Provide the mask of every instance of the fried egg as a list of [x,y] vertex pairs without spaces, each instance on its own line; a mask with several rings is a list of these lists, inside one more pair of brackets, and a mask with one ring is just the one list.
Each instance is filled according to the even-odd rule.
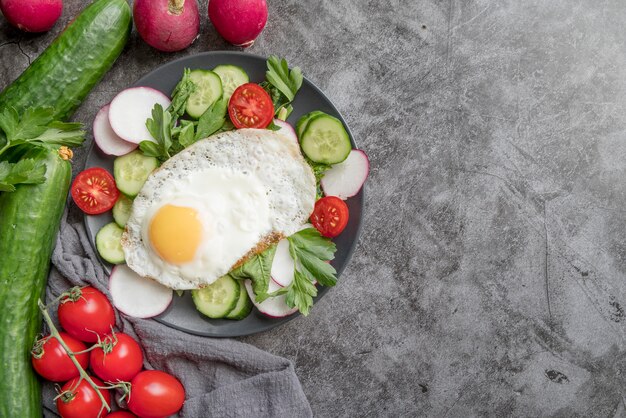
[[122,245],[128,266],[141,276],[149,277],[173,289],[194,289],[210,284],[254,254],[263,250],[283,237],[293,235],[308,218],[315,204],[316,184],[312,170],[304,159],[297,144],[281,134],[267,130],[242,129],[218,134],[199,141],[169,159],[149,177],[134,201],[122,240]]

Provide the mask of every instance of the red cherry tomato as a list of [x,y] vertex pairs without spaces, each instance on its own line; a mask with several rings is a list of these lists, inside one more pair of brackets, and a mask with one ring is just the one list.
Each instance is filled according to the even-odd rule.
[[[68,393],[57,398],[56,404],[59,414],[64,418],[94,418],[106,416],[107,412],[96,392],[89,384],[86,380],[83,380],[77,385],[80,378],[74,378],[65,384],[62,388],[62,392],[70,391],[72,394]],[[98,391],[102,394],[107,404],[110,406],[111,402],[109,390],[99,389]],[[103,382],[93,376],[92,379],[97,386],[104,386]]]
[[[31,360],[33,367],[38,374],[47,380],[55,382],[65,382],[75,377],[79,376],[79,372],[67,353],[55,337],[47,336],[37,342],[36,347],[33,351]],[[60,336],[72,352],[76,353],[84,350],[87,348],[84,343],[63,332],[59,332]],[[89,353],[75,354],[75,356],[82,368],[86,369],[89,363]]]
[[272,100],[268,93],[256,83],[247,83],[238,87],[233,93],[229,101],[228,110],[231,121],[236,128],[264,128],[268,126],[273,119],[274,113],[274,108]]
[[122,410],[120,411],[112,412],[105,416],[105,418],[137,418],[137,416],[127,411]]
[[99,334],[101,338],[111,333],[111,329],[115,324],[115,314],[111,304],[105,295],[91,286],[83,288],[78,292],[71,291],[72,294],[61,299],[58,310],[59,321],[63,329],[72,336],[84,342],[96,342]]
[[349,211],[345,202],[339,198],[334,196],[327,196],[318,200],[315,204],[313,213],[310,218],[312,224],[323,236],[331,238],[338,236],[346,228],[349,218]]
[[104,349],[99,347],[91,351],[90,357],[91,367],[94,373],[99,377],[105,381],[113,382],[122,381],[129,381],[141,371],[143,363],[143,356],[140,345],[129,335],[122,333],[116,333],[114,336],[108,335],[102,340],[105,345]]
[[167,417],[176,413],[182,408],[185,398],[185,391],[180,381],[170,374],[161,371],[151,370],[147,370],[140,373],[132,379],[130,396],[128,399],[128,408],[137,415],[146,418],[158,418]]
[[71,187],[71,194],[74,201],[81,210],[86,213],[91,215],[104,213],[113,207],[119,196],[119,192],[116,186],[113,176],[103,168],[94,167],[85,170],[78,174]]

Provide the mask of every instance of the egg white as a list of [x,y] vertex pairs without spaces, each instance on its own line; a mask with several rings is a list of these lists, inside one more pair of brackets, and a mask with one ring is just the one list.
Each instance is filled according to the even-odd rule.
[[[288,236],[298,231],[313,210],[316,190],[315,179],[311,169],[302,156],[296,142],[282,135],[268,130],[244,129],[222,133],[199,141],[168,160],[149,177],[133,204],[122,242],[128,266],[140,275],[152,278],[173,289],[194,289],[210,284],[226,273],[243,257],[247,255],[269,236]],[[192,261],[179,265],[166,262],[153,249],[148,238],[148,227],[154,214],[165,204],[195,208],[202,226],[201,243]]]

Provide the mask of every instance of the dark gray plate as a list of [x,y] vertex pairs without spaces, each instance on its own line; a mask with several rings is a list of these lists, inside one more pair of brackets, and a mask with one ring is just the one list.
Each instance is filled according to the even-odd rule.
[[[241,321],[215,320],[204,317],[195,308],[188,291],[182,297],[174,296],[173,302],[167,311],[154,319],[171,327],[197,335],[217,337],[229,337],[242,336],[265,331],[287,322],[300,315],[295,314],[288,317],[275,319],[266,317],[255,309],[248,317]],[[136,82],[132,86],[148,86],[159,90],[169,95],[182,75],[184,68],[195,68],[210,69],[220,64],[233,64],[244,68],[253,82],[263,81],[266,68],[266,59],[262,57],[240,52],[207,52],[182,58],[168,63],[159,67]],[[337,246],[337,252],[332,264],[340,274],[346,266],[356,245],[359,236],[364,196],[362,192],[347,201],[350,211],[350,220],[344,232],[334,240]],[[288,120],[293,125],[304,114],[314,110],[320,110],[339,118],[346,127],[354,148],[356,144],[346,123],[336,108],[324,94],[311,82],[306,78],[293,104],[294,110]],[[102,154],[96,146],[92,145],[84,168],[101,167],[113,172],[113,158]],[[95,235],[101,227],[113,220],[110,212],[96,216],[85,216],[85,224],[91,242],[95,249]],[[319,293],[316,299],[320,298],[330,289],[319,285]],[[110,273],[111,265],[101,260]]]

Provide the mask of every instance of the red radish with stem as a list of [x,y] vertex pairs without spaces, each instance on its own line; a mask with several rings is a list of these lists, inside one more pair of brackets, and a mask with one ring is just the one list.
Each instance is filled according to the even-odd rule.
[[208,14],[211,21],[219,34],[227,41],[235,46],[248,47],[252,45],[254,41],[262,31],[267,21],[268,13],[266,0],[209,0]]
[[26,32],[45,32],[52,28],[62,14],[63,4],[62,0],[0,0],[0,9],[9,23],[14,26]]
[[138,32],[144,41],[156,49],[167,52],[179,51],[185,49],[192,44],[199,34],[199,16],[197,0],[135,0],[133,10],[134,22]]

